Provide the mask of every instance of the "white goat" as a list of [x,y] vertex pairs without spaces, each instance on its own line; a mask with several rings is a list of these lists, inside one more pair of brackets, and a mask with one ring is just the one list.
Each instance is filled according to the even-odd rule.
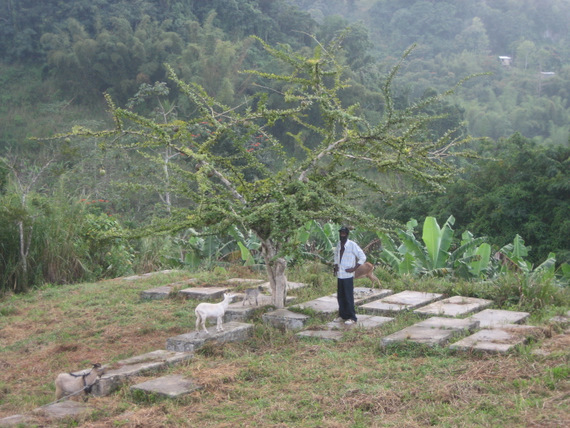
[[87,394],[91,392],[92,387],[100,376],[106,371],[99,363],[95,363],[90,371],[86,373],[77,374],[71,373],[60,373],[55,380],[56,392],[56,400],[59,400],[64,397],[74,395],[84,395],[83,401],[87,401]]
[[381,283],[379,279],[373,274],[374,269],[375,269],[374,265],[368,262],[365,262],[356,269],[354,273],[354,279],[358,279],[361,278],[366,277],[370,279],[374,287],[374,282],[378,283],[378,288],[381,288]]
[[227,309],[229,304],[235,296],[231,294],[224,293],[224,299],[222,302],[214,304],[210,303],[199,303],[195,309],[196,319],[196,330],[198,332],[200,321],[204,330],[208,333],[208,331],[205,325],[207,318],[217,318],[217,324],[216,331],[223,331],[222,323],[225,312]]

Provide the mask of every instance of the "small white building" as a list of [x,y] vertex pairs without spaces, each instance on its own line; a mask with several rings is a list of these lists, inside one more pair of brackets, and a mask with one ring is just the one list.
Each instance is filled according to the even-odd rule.
[[512,61],[512,57],[508,56],[499,56],[499,59],[502,65],[505,66],[510,66]]

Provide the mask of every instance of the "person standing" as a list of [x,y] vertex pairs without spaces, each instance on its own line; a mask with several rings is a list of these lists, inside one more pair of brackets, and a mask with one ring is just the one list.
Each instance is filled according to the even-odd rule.
[[334,273],[337,278],[337,297],[339,308],[339,317],[336,321],[344,321],[346,325],[355,324],[357,320],[354,303],[354,271],[366,261],[366,256],[361,248],[353,241],[348,239],[349,234],[349,230],[345,225],[339,229],[339,241],[334,252]]

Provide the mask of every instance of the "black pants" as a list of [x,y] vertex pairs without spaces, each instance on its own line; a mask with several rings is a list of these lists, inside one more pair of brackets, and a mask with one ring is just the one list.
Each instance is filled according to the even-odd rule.
[[349,278],[343,279],[337,278],[337,297],[339,308],[339,317],[340,317],[346,320],[351,319],[356,322],[357,320],[354,303],[354,293],[353,278]]

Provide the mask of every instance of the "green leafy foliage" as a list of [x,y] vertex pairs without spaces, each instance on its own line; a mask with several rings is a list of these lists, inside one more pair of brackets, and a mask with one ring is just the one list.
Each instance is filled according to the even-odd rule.
[[423,244],[417,240],[414,234],[414,230],[417,225],[417,220],[408,221],[407,230],[399,229],[395,232],[402,243],[398,247],[392,237],[385,233],[377,234],[382,240],[384,247],[380,258],[395,271],[401,274],[424,275],[445,275],[452,274],[464,278],[479,278],[486,273],[490,265],[490,245],[482,243],[482,239],[473,239],[472,235],[467,232],[463,234],[461,244],[456,249],[451,250],[454,232],[452,228],[455,220],[451,215],[441,228],[435,218],[427,216],[424,222],[422,238]]

